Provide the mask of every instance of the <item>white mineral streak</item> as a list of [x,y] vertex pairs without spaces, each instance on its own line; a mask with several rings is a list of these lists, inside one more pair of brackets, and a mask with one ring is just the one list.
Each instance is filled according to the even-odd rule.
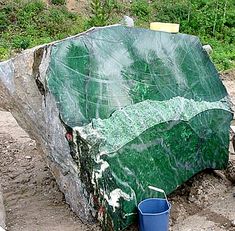
[[[157,124],[169,121],[188,121],[192,118],[201,113],[208,110],[217,109],[228,111],[230,111],[229,105],[225,103],[227,99],[223,99],[220,101],[215,102],[199,101],[195,101],[192,99],[187,99],[179,96],[165,101],[156,101],[148,100],[132,105],[126,107],[122,110],[118,110],[112,114],[110,118],[104,120],[96,119],[96,121],[99,126],[94,128],[88,127],[85,129],[92,133],[89,129],[99,129],[99,127],[103,127],[99,131],[99,132],[105,141],[100,147],[99,151],[103,153],[101,154],[103,155],[115,152],[148,129],[156,125]],[[125,118],[125,122],[133,129],[126,130],[126,136],[120,136],[123,132],[124,127],[120,125],[120,120]],[[135,112],[138,112],[138,121],[137,118]],[[117,135],[120,139],[116,140]],[[163,110],[165,113],[163,114]],[[127,117],[126,115],[130,115]]]
[[118,188],[114,190],[108,195],[104,193],[104,197],[108,204],[113,207],[113,212],[115,212],[115,209],[119,207],[120,206],[119,201],[120,198],[122,198],[127,201],[133,200],[132,199],[132,197],[127,194],[120,189]]
[[[105,193],[103,189],[100,189],[100,192],[102,192],[104,196],[104,198],[107,202],[109,205],[113,207],[113,211],[120,206],[119,201],[120,198],[124,198],[122,199],[129,201],[131,200],[136,196],[132,194],[131,196],[119,189],[120,188],[113,190],[109,195]],[[92,174],[92,184],[95,185],[95,181],[96,183],[98,179],[102,177],[103,173],[109,166],[108,162],[101,159],[100,158],[102,155],[102,153],[98,153],[94,161],[98,164],[100,164],[100,168],[99,169],[95,169]],[[76,132],[79,132],[79,135],[84,139],[86,139],[88,134],[85,133],[83,129],[83,127],[74,127],[73,129],[74,133],[73,131],[74,140],[76,140],[76,136],[77,136]],[[93,129],[92,131],[93,131],[92,135],[96,135],[97,138],[101,136],[100,135],[97,130]]]
[[[92,176],[92,182],[95,186],[95,180],[97,180],[102,177],[103,172],[109,167],[109,166],[108,162],[105,161],[100,158],[102,155],[102,153],[98,153],[94,160],[97,164],[100,164],[100,169],[97,169],[93,171]],[[94,137],[95,140],[99,139],[101,136],[98,131],[99,130],[93,129],[91,129],[92,133],[87,134],[85,131],[84,127],[78,127],[78,126],[73,128],[73,140],[75,141],[77,140],[77,131],[81,137],[85,140],[87,140],[88,136],[90,137],[90,136]],[[91,148],[91,147],[89,144],[89,138],[88,140],[88,147]],[[76,141],[75,143],[76,147],[77,146]]]
[[136,213],[127,213],[129,214],[124,214],[124,217],[132,216],[138,214]]
[[[95,123],[91,123],[82,127],[74,127],[74,137],[76,137],[76,131],[80,133],[78,134],[89,143],[90,141],[90,149],[99,139],[106,142],[100,143],[99,150],[95,157],[94,161],[100,165],[100,168],[94,170],[92,174],[92,182],[94,186],[98,179],[102,178],[103,173],[109,166],[108,162],[102,159],[102,155],[110,155],[141,134],[151,127],[155,126],[157,124],[168,121],[188,121],[195,116],[207,110],[214,109],[219,109],[227,111],[230,111],[229,106],[225,103],[227,99],[222,99],[218,102],[196,101],[179,96],[165,101],[157,101],[147,100],[124,108],[124,109],[115,111],[108,119],[100,120],[102,119],[94,119]],[[103,194],[105,199],[109,205],[113,207],[114,210],[119,207],[119,200],[121,197],[125,200],[131,200],[135,199],[133,193],[131,196],[122,191],[119,188],[114,190],[108,195],[103,189],[99,189]],[[121,126],[115,126],[115,124],[119,125],[121,121],[117,121],[124,118],[128,121],[127,122],[132,129],[128,129],[128,134],[124,137],[119,136],[118,140],[116,139],[116,135],[121,134],[123,127]],[[138,112],[138,120],[135,119],[137,118],[135,112]],[[167,113],[158,114],[165,110]],[[109,125],[113,123],[113,127]]]
[[[115,111],[108,119],[100,120],[102,119],[95,119],[96,123],[91,122],[90,124],[82,127],[74,127],[73,130],[78,132],[83,139],[87,140],[90,145],[95,144],[100,139],[105,141],[100,147],[98,156],[96,157],[96,161],[99,162],[102,155],[108,155],[116,151],[151,127],[157,124],[169,121],[176,121],[180,120],[184,121],[188,121],[195,116],[207,110],[218,109],[230,111],[229,106],[226,104],[227,98],[221,100],[216,102],[198,101],[192,99],[188,99],[178,96],[165,101],[156,101],[148,100],[132,105],[125,107],[124,109]],[[115,125],[115,124],[119,125],[119,120],[124,117],[132,129],[128,129],[128,134],[124,137],[120,135],[118,140],[116,139],[116,135],[122,134],[123,126],[110,126],[111,124]],[[138,120],[136,120],[136,114],[132,112],[138,112]],[[168,111],[163,115],[160,111]],[[93,126],[97,123],[98,127]],[[106,125],[108,129],[105,129]],[[104,129],[100,129],[101,126]],[[100,177],[100,171],[98,175]]]
[[[101,138],[101,135],[97,129],[93,129],[92,126],[91,122],[90,124],[86,125],[87,126],[79,127],[80,126],[73,127],[73,131],[74,141],[77,137],[77,131],[81,137],[82,138],[85,140],[89,139],[91,137],[95,137],[93,138],[97,139]],[[87,130],[88,132],[87,127],[91,127],[89,128],[89,132],[88,134]],[[89,141],[88,144],[89,146]]]
[[109,166],[108,162],[104,161],[105,160],[100,159],[99,154],[97,158],[95,161],[96,163],[101,164],[100,169],[94,171],[95,176],[94,176],[96,180],[97,180],[102,177],[102,174]]

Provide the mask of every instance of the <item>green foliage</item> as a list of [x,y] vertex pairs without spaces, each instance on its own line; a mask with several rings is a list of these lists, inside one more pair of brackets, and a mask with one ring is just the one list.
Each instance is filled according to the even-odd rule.
[[30,45],[30,39],[28,37],[22,36],[18,35],[20,36],[15,36],[12,41],[12,44],[13,48],[20,49],[27,49]]
[[40,0],[29,1],[23,0],[4,0],[0,8],[0,55],[0,59],[5,59],[7,58],[16,52],[42,43],[46,43],[78,33],[84,30],[84,20],[77,14],[69,12],[64,6],[50,6],[49,8]]
[[4,60],[8,58],[9,54],[8,55],[9,50],[6,48],[2,46],[0,46],[0,60]]
[[9,21],[6,13],[4,12],[0,12],[0,32],[4,31],[7,27],[9,25]]
[[196,35],[200,37],[204,44],[208,43],[211,44],[214,50],[212,57],[216,65],[221,71],[230,68],[235,67],[235,62],[234,58],[235,50],[235,0],[160,0],[156,1],[138,0],[134,0],[130,7],[132,16],[136,19],[136,26],[149,27],[148,21],[155,21],[164,22],[179,23],[181,33],[186,33]]
[[200,37],[203,44],[210,44],[213,49],[212,58],[219,70],[224,70],[235,66],[235,0],[159,0],[155,1],[143,0],[134,0],[130,3],[116,0],[90,0],[91,16],[87,18],[78,14],[69,12],[64,6],[66,0],[51,0],[52,5],[47,7],[42,0],[0,0],[0,60],[8,58],[16,52],[42,43],[46,43],[78,33],[92,26],[102,26],[114,23],[120,22],[123,15],[130,15],[135,18],[135,24],[138,26],[149,28],[149,22],[154,21],[180,23],[180,32],[196,35]]
[[55,5],[65,5],[66,3],[66,1],[64,0],[51,0],[51,3]]
[[91,0],[90,7],[91,5],[91,16],[89,21],[88,22],[88,26],[103,26],[108,24],[108,22],[111,13],[116,6],[116,2],[113,0]]
[[148,20],[151,12],[151,10],[150,6],[146,0],[137,0],[136,2],[135,0],[131,6],[131,10],[132,14],[142,18]]
[[157,3],[154,3],[152,6],[154,10],[152,15],[152,19],[156,21],[169,22],[180,23],[185,20],[187,21],[188,19],[188,14],[190,11],[190,7],[187,0],[181,0],[175,1],[171,0],[167,1],[166,0],[162,0]]
[[235,67],[235,43],[230,43],[226,41],[221,41],[215,38],[202,37],[201,39],[203,43],[207,43],[211,45],[213,48],[213,52],[211,55],[212,59],[216,66],[219,70],[225,70],[230,69]]

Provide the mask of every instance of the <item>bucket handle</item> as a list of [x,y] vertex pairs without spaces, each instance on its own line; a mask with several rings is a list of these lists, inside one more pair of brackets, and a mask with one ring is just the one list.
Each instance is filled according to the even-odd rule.
[[148,186],[149,189],[162,193],[163,193],[166,200],[169,205],[169,202],[167,198],[166,194],[164,190],[153,186]]

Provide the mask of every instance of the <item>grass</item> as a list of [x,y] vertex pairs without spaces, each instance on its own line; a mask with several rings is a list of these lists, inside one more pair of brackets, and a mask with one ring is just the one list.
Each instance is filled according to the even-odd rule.
[[[124,4],[122,1],[114,0],[90,0],[90,10],[85,13],[81,14],[69,12],[66,8],[64,0],[52,0],[49,7],[40,0],[0,0],[0,60],[4,60],[25,49],[33,47],[37,45],[46,43],[79,33],[93,26],[101,26],[120,22],[123,15],[129,15],[135,19],[135,26],[140,27],[149,28],[149,23],[153,21],[180,23],[181,32],[199,36],[203,44],[210,44],[213,49],[212,58],[218,70],[222,71],[235,67],[235,3],[231,0],[206,0],[177,0],[179,1],[167,0],[150,1],[144,0],[133,0],[131,4],[128,2]],[[86,16],[88,13],[90,17]]]
[[46,4],[38,0],[34,1],[12,0],[8,1],[6,0],[1,7],[0,14],[0,59],[3,60],[7,59],[16,53],[20,52],[22,50],[41,44],[64,38],[68,36],[76,34],[83,31],[85,29],[84,18],[77,14],[69,12],[64,6],[58,5],[60,6],[52,5],[48,8]]

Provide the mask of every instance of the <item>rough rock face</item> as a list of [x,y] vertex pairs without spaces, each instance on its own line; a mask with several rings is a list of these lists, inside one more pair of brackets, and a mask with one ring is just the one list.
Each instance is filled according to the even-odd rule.
[[78,168],[70,153],[70,148],[65,136],[66,130],[60,118],[60,114],[53,96],[47,89],[46,82],[46,73],[50,59],[50,50],[52,45],[45,45],[47,46],[38,47],[29,50],[8,61],[0,63],[0,107],[10,111],[16,119],[20,126],[27,131],[30,136],[35,139],[53,173],[61,190],[65,195],[66,201],[70,204],[72,209],[78,214],[81,219],[91,223],[94,219],[91,214],[92,208],[89,204],[87,198],[86,190],[78,176]]
[[197,37],[181,34],[173,34],[120,26],[109,26],[111,27],[98,28],[68,39],[29,50],[13,59],[0,64],[0,77],[2,100],[4,107],[10,110],[22,127],[37,140],[59,185],[72,209],[84,220],[90,222],[95,218],[99,219],[105,228],[109,227],[118,230],[125,228],[136,218],[136,204],[146,197],[155,196],[147,187],[151,185],[163,188],[168,194],[196,173],[207,168],[221,169],[226,167],[228,160],[229,128],[232,115],[226,90],[207,54],[203,49]]

